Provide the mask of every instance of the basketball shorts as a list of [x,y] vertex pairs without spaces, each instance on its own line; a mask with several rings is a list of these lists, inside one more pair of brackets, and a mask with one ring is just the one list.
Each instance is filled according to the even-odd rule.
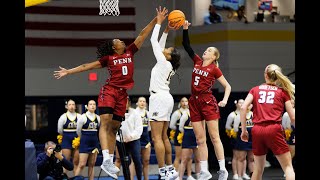
[[149,113],[150,121],[170,121],[170,117],[173,109],[174,104],[174,100],[172,96],[169,92],[165,91],[159,91],[161,92],[151,93],[151,95],[149,98]]
[[109,107],[113,108],[113,114],[123,117],[125,116],[127,99],[128,95],[126,89],[114,87],[109,85],[106,85],[101,88],[100,93],[98,99],[98,106],[99,108],[104,107]]
[[215,97],[211,94],[202,94],[198,95],[192,95],[189,100],[189,107],[190,111],[191,121],[194,122],[205,120],[207,121],[211,120],[215,120],[220,118],[220,113],[218,105]]

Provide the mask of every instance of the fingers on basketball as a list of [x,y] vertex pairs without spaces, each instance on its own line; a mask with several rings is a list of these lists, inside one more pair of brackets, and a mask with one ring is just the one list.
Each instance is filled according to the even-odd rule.
[[168,16],[169,26],[174,27],[176,27],[173,29],[177,29],[181,27],[185,22],[185,14],[180,10],[174,10],[170,12]]

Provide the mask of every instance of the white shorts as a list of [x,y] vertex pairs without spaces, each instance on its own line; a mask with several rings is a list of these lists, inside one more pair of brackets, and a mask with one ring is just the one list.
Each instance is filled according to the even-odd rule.
[[174,104],[174,100],[172,96],[169,92],[164,92],[166,91],[162,92],[158,92],[150,95],[152,96],[149,97],[149,115],[150,121],[170,121],[170,117],[173,109]]

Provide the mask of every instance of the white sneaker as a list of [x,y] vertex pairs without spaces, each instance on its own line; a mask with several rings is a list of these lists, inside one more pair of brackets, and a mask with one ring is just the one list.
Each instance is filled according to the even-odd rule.
[[203,180],[208,180],[212,178],[212,176],[210,172],[208,171],[200,171],[200,174],[198,179]]
[[219,175],[219,176],[218,180],[227,180],[228,178],[228,171],[226,170],[220,170],[217,172]]
[[118,178],[116,174],[117,173],[121,170],[113,164],[110,159],[106,160],[105,160],[100,167],[101,167],[101,169],[105,171],[107,174],[115,179],[117,179]]
[[179,178],[179,173],[174,169],[176,168],[171,168],[167,171],[166,172],[166,176],[168,179],[169,180],[175,180],[178,176]]
[[233,180],[238,180],[239,178],[238,174],[234,174],[233,176]]
[[264,167],[267,168],[271,167],[271,166],[270,162],[266,160],[265,165]]
[[195,180],[197,179],[193,178],[193,176],[188,176],[186,180]]
[[248,174],[244,173],[245,174],[241,177],[245,180],[250,180],[251,179]]

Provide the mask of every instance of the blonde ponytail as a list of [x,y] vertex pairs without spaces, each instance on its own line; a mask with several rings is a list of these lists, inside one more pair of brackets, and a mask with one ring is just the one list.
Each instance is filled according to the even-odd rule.
[[282,69],[277,65],[275,64],[271,64],[267,66],[266,71],[267,74],[271,82],[275,83],[277,85],[285,90],[289,95],[292,100],[295,100],[295,85],[291,82],[289,78],[282,73]]

